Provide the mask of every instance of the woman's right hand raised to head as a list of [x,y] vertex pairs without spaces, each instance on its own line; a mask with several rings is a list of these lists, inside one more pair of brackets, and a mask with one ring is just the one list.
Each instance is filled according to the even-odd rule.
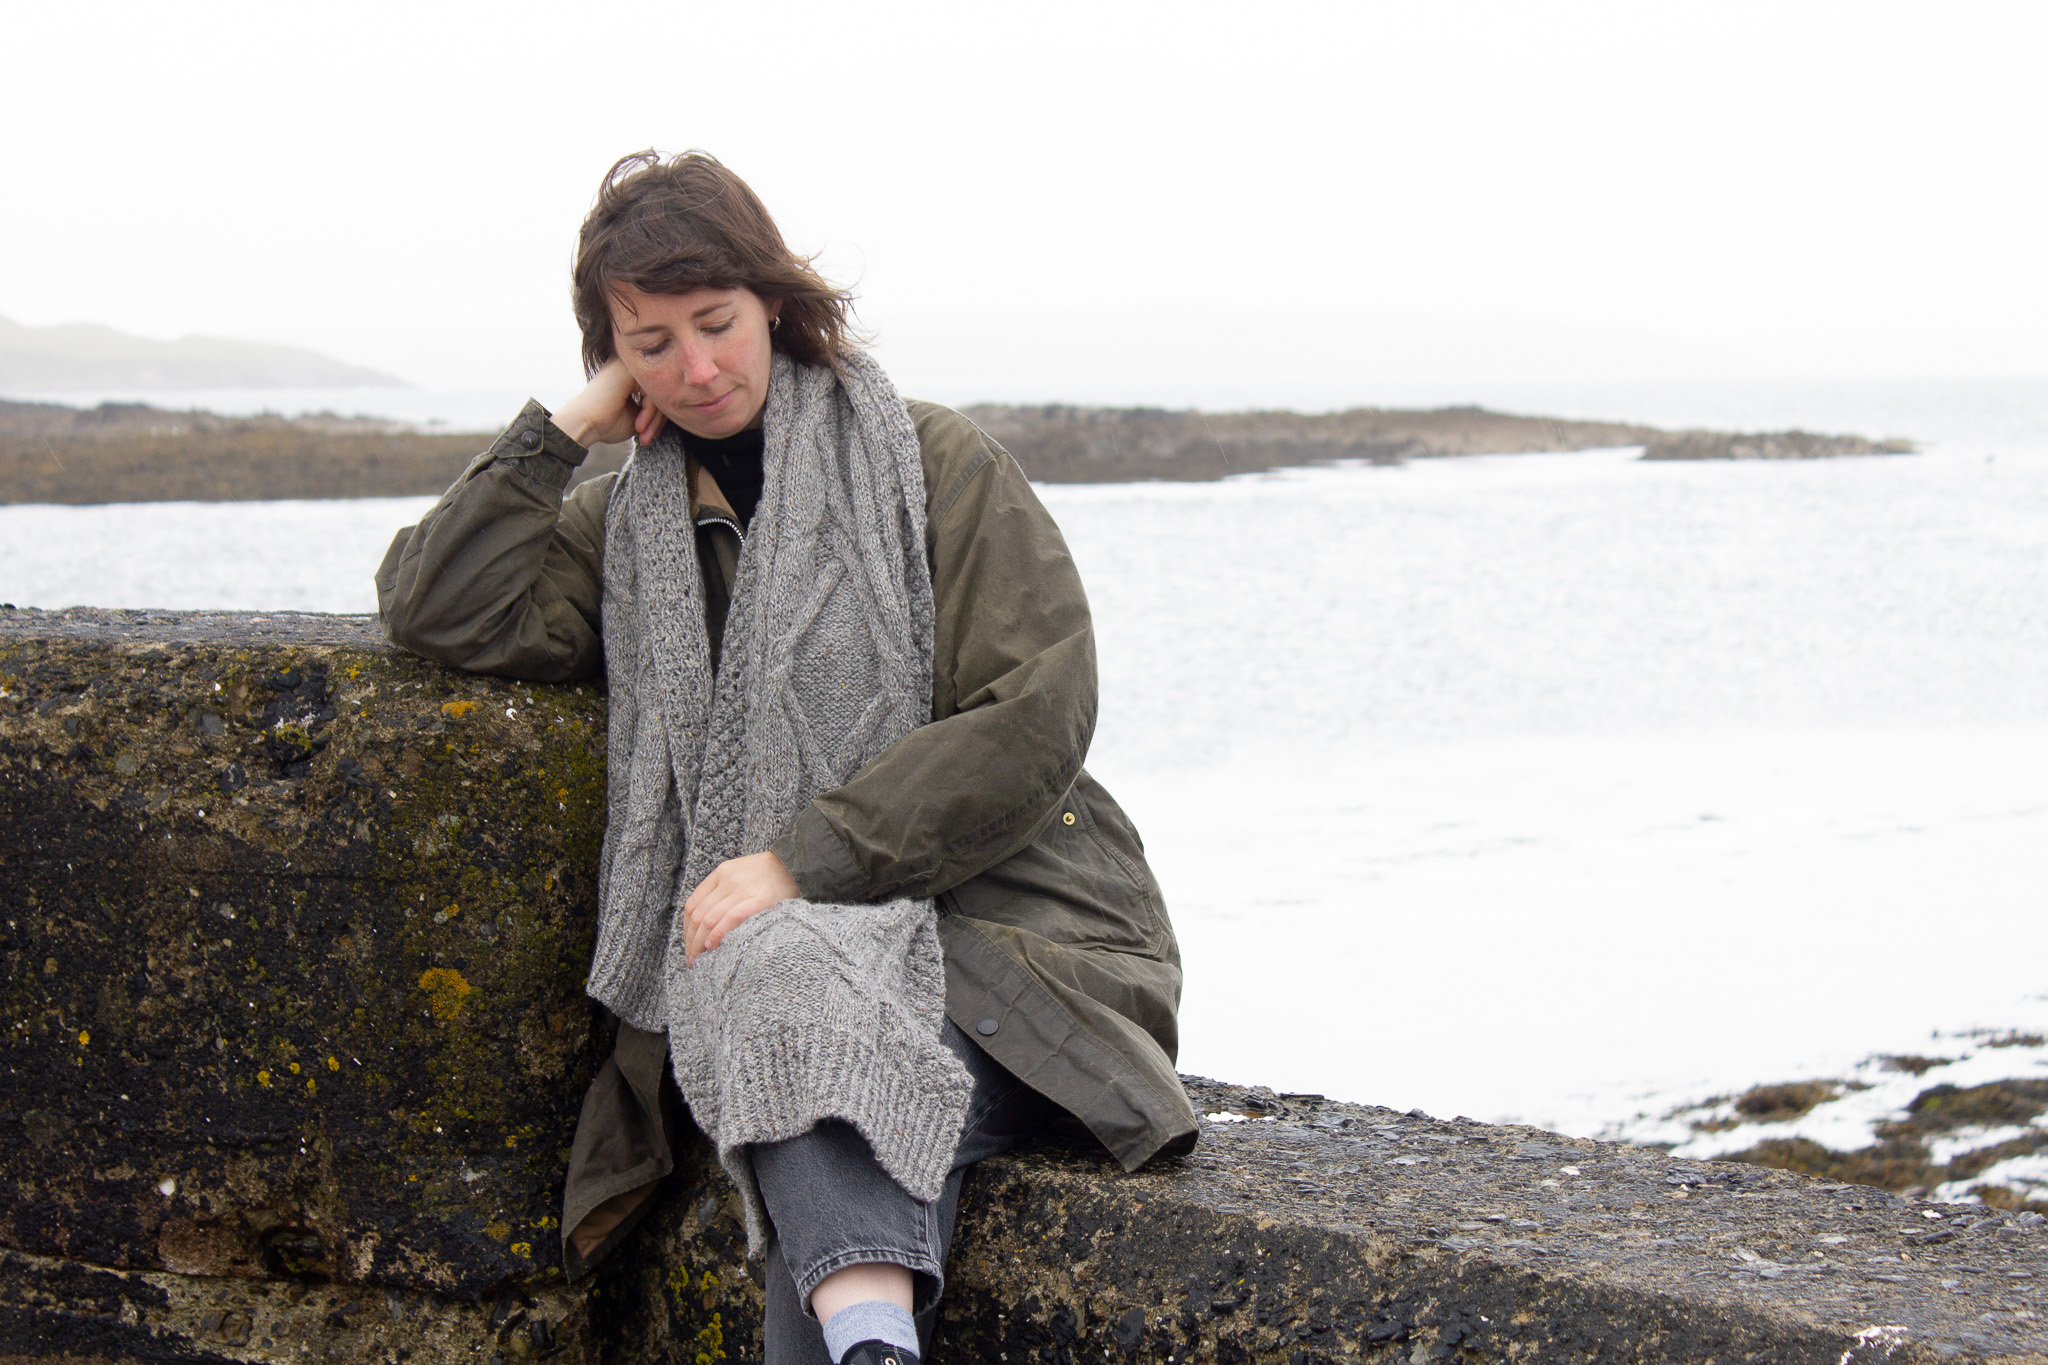
[[553,423],[570,438],[585,446],[620,442],[632,436],[644,445],[652,441],[665,426],[666,417],[638,392],[636,381],[619,358],[613,358],[594,375],[584,389],[552,416]]

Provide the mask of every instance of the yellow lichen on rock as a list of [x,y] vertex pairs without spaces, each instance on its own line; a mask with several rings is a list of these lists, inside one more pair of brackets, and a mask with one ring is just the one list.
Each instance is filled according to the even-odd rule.
[[419,988],[427,993],[429,1000],[429,1009],[436,1018],[446,1021],[456,1018],[460,1013],[466,996],[471,993],[472,988],[459,972],[449,968],[431,968],[422,974],[418,982]]
[[697,1331],[696,1339],[702,1348],[693,1359],[701,1365],[712,1365],[715,1361],[726,1359],[726,1353],[723,1349],[723,1333],[722,1314],[714,1311],[708,1324]]
[[443,704],[440,710],[448,717],[458,719],[477,706],[477,702],[464,699],[450,701]]

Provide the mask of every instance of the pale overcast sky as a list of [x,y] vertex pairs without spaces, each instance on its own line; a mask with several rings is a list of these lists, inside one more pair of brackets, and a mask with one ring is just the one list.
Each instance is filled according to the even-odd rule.
[[576,377],[565,281],[576,227],[607,164],[639,147],[711,149],[752,182],[795,242],[852,284],[903,388],[940,397],[1204,403],[1373,401],[1375,375],[1627,376],[2048,374],[2047,8],[2034,4],[930,4],[30,4],[6,0],[8,79],[0,87],[0,314],[24,323],[99,321],[145,335],[213,334],[302,343],[436,387],[559,388]]

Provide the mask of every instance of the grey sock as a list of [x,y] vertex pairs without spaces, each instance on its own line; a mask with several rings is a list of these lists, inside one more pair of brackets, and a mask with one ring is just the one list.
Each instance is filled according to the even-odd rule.
[[853,1346],[865,1341],[881,1341],[914,1355],[920,1350],[915,1323],[911,1313],[898,1305],[887,1301],[864,1301],[847,1306],[822,1323],[826,1347],[833,1360],[840,1361]]

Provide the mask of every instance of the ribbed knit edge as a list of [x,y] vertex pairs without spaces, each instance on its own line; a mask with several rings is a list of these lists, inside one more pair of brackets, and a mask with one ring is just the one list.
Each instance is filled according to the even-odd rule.
[[[973,1077],[933,1030],[923,1055],[884,1046],[886,1039],[862,1037],[811,1022],[732,1054],[739,1065],[721,1078],[720,1160],[742,1193],[751,1256],[765,1252],[767,1222],[747,1151],[751,1144],[786,1140],[807,1131],[823,1119],[844,1119],[863,1134],[885,1172],[916,1200],[938,1199],[953,1162],[972,1097]],[[929,1082],[935,1073],[951,1083],[935,1093]],[[828,1100],[817,1093],[828,1089],[836,1094]]]
[[668,1027],[661,974],[662,959],[625,951],[635,937],[629,932],[618,932],[618,945],[600,944],[593,960],[585,993],[633,1027],[649,1032],[665,1032]]

